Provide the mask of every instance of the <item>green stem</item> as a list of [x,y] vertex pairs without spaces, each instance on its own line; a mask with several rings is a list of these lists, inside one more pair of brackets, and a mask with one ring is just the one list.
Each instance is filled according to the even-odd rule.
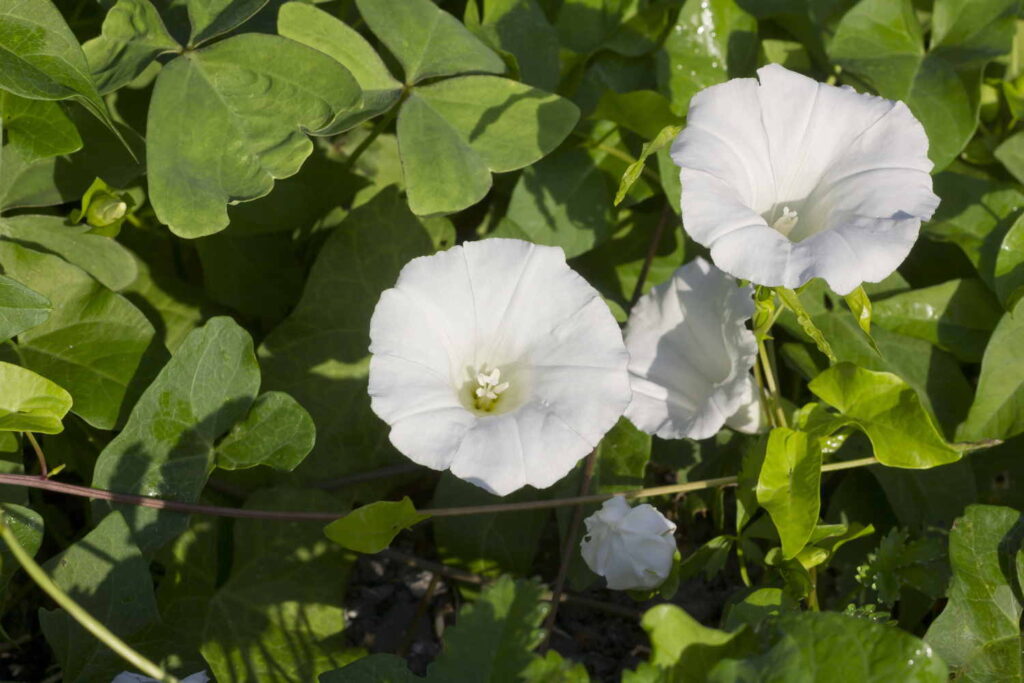
[[773,426],[778,427],[789,427],[785,414],[778,385],[764,340],[759,340],[757,342],[762,374],[771,400],[771,406],[769,412]]
[[402,100],[399,100],[384,116],[379,119],[377,123],[367,136],[362,140],[344,162],[344,167],[349,170],[353,168],[355,163],[366,150],[397,116]]
[[807,605],[810,610],[816,612],[820,611],[820,607],[817,592],[817,567],[813,567],[808,570],[811,586],[810,591],[806,599]]
[[11,553],[37,585],[82,626],[112,650],[141,672],[164,683],[179,683],[177,679],[130,647],[80,606],[58,587],[46,573],[22,547],[13,533],[6,525],[0,522],[0,536],[8,547]]

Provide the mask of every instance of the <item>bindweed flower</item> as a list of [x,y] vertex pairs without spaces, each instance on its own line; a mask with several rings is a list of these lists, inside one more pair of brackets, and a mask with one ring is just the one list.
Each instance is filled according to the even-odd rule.
[[[121,672],[110,683],[160,683],[157,679],[129,672]],[[190,675],[183,679],[180,679],[180,683],[207,683],[211,680],[205,670],[197,673]]]
[[676,526],[648,503],[631,507],[622,496],[616,496],[604,502],[603,507],[585,520],[586,533],[581,543],[581,553],[590,569],[606,579],[608,588],[618,590],[642,590],[655,588],[665,581],[671,571],[676,545],[674,534]]
[[739,287],[736,280],[698,257],[678,269],[669,280],[653,288],[637,302],[630,315],[626,330],[626,346],[630,356],[629,370],[633,396],[625,416],[640,429],[666,439],[688,438],[701,439],[713,436],[726,424],[741,431],[755,432],[760,426],[760,407],[751,373],[757,354],[756,338],[746,326],[754,311],[751,286]]
[[620,330],[599,294],[566,264],[563,250],[509,239],[487,239],[412,260],[402,269],[395,287],[383,292],[371,320],[369,390],[373,411],[391,426],[390,439],[397,449],[417,463],[438,470],[449,469],[455,475],[501,496],[528,484],[543,489],[566,475],[578,460],[591,451],[622,414],[630,398],[627,356]]
[[772,63],[758,70],[758,79],[740,78],[697,92],[690,103],[686,127],[673,144],[671,157],[681,168],[683,223],[692,238],[710,249],[713,262],[725,272],[761,285],[793,288],[821,276],[837,294],[847,294],[862,283],[884,280],[904,260],[916,240],[922,220],[930,218],[940,201],[932,191],[927,134],[904,103],[820,83]]

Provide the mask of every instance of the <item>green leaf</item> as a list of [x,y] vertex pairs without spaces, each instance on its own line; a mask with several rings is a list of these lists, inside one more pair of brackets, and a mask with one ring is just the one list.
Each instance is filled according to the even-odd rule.
[[401,531],[409,528],[431,516],[418,512],[408,497],[404,497],[400,502],[378,501],[358,508],[326,526],[324,530],[326,536],[343,547],[363,553],[374,554],[388,548],[395,536]]
[[614,199],[614,203],[617,207],[623,200],[630,189],[639,178],[643,171],[647,159],[650,155],[658,152],[672,142],[682,130],[682,126],[670,125],[661,129],[650,142],[644,144],[637,160],[629,165],[623,175]]
[[[0,502],[0,520],[14,535],[20,546],[31,556],[35,556],[43,542],[44,521],[41,515],[30,508],[5,502]],[[8,595],[7,588],[12,577],[21,566],[4,542],[0,540],[0,595]]]
[[153,345],[155,331],[144,315],[123,297],[107,289],[83,271],[58,257],[22,247],[12,242],[0,241],[0,262],[7,274],[49,299],[53,309],[47,320],[19,334],[17,351],[23,365],[64,387],[74,399],[73,412],[94,426],[103,429],[113,429],[137,394],[138,382],[148,379],[152,362],[163,353]]
[[993,330],[1001,317],[1003,311],[988,288],[978,279],[959,279],[928,287],[924,287],[897,294],[875,303],[874,316],[877,325],[901,334],[922,339],[953,354],[964,362],[979,362]]
[[596,51],[615,35],[630,14],[635,13],[635,4],[628,0],[564,0],[558,14],[556,25],[562,44],[569,49],[580,54],[588,54]]
[[822,353],[833,363],[839,361],[825,335],[817,326],[809,313],[801,302],[797,292],[783,287],[774,287],[782,303],[796,315],[797,321],[805,334],[813,340],[818,350]]
[[505,72],[505,64],[498,55],[480,41],[454,17],[427,0],[403,0],[402,12],[395,12],[391,0],[355,0],[359,11],[369,27],[397,59],[404,71],[406,84],[411,85],[425,79],[470,72],[500,74]]
[[676,605],[664,604],[653,607],[644,614],[641,624],[650,638],[652,651],[648,665],[642,665],[640,671],[650,668],[658,672],[648,679],[634,673],[623,678],[624,683],[647,680],[661,680],[682,683],[701,683],[719,660],[733,656],[738,656],[750,649],[753,644],[750,631],[743,627],[730,633],[703,626]]
[[159,55],[181,51],[181,47],[168,31],[158,11],[149,0],[118,0],[107,12],[103,21],[101,34],[83,44],[82,48],[86,57],[100,93],[105,94],[119,89],[139,76]]
[[765,459],[757,482],[756,493],[758,503],[767,510],[780,536],[783,554],[786,559],[794,558],[806,545],[818,522],[820,508],[821,450],[816,438],[805,432],[780,427],[772,430],[769,436]]
[[1022,534],[1021,512],[1009,508],[975,505],[968,508],[965,515],[956,521],[950,533],[949,557],[954,572],[947,606],[928,629],[925,639],[952,668],[957,681],[973,682],[1004,680],[1021,680],[1024,676],[1021,654],[1021,605],[1018,579],[1024,572],[1024,554],[1021,550]]
[[415,89],[401,107],[397,125],[400,152],[410,208],[419,216],[459,211],[479,201],[491,187],[491,172],[507,172],[532,164],[550,152],[562,142],[576,123],[580,112],[570,101],[507,79],[482,74],[450,79]]
[[[234,547],[230,576],[209,601],[204,625],[195,625],[202,630],[202,655],[217,681],[253,680],[262,683],[311,683],[322,673],[347,664],[354,656],[341,634],[346,624],[344,603],[348,576],[352,565],[342,550],[323,537],[320,523],[275,521],[271,526],[264,520],[237,520],[234,525]],[[294,510],[299,500],[305,510],[328,512],[339,510],[334,498],[319,489],[279,489],[259,490],[246,501],[247,509]]]
[[904,681],[908,683],[944,683],[948,677],[946,666],[921,640],[900,629],[875,623],[869,620],[832,612],[803,612],[781,615],[765,636],[767,647],[761,652],[741,660],[725,660],[717,666],[706,680],[712,683],[739,681],[746,683],[767,683],[771,681],[804,681],[811,671],[815,680],[858,681]]
[[[44,567],[57,585],[91,615],[122,639],[128,638],[159,619],[148,562],[133,541],[133,536],[128,524],[118,511],[105,516],[88,534],[48,561]],[[62,609],[40,609],[39,615],[40,626],[60,665],[64,676],[75,681],[107,681],[125,668],[124,661],[105,644],[83,628]]]
[[961,151],[973,135],[977,126],[982,71],[989,60],[1010,51],[1018,0],[936,0],[932,20],[930,45],[926,52],[920,25],[911,0],[862,0],[842,17],[828,50],[833,61],[864,79],[882,96],[904,101],[922,123],[929,138],[929,155],[938,170],[948,165]]
[[522,83],[550,91],[555,91],[559,83],[559,42],[558,35],[536,0],[482,0],[482,17],[477,25],[473,26],[468,14],[471,7],[476,8],[476,2],[467,3],[466,26],[486,43],[514,56],[519,67]]
[[347,68],[355,79],[363,93],[361,106],[347,115],[340,117],[331,125],[331,132],[341,132],[390,109],[398,100],[402,91],[402,84],[393,78],[383,61],[362,35],[338,19],[312,5],[301,2],[288,2],[281,7],[278,14],[278,30],[281,35],[309,46],[330,56]]
[[[676,134],[681,130],[682,118],[672,112],[668,100],[658,92],[649,90],[641,90],[627,93],[605,92],[599,101],[595,110],[591,115],[593,118],[610,120],[646,139],[655,140],[666,133],[665,129],[673,126],[677,127]],[[656,151],[676,136],[672,135],[647,154]]]
[[1024,330],[1024,299],[1020,299],[1012,311],[1003,316],[992,335],[982,361],[978,389],[966,420],[957,433],[958,438],[969,441],[976,441],[993,438],[1004,439],[1024,432],[1024,345],[1020,344]]
[[944,597],[949,579],[949,571],[946,560],[946,542],[938,536],[924,536],[910,541],[906,529],[893,528],[882,540],[876,551],[867,556],[867,561],[857,568],[857,582],[875,591],[882,603],[891,606],[896,603],[904,586],[911,587],[935,599]]
[[[217,317],[192,332],[138,400],[124,428],[102,451],[95,465],[92,485],[98,488],[196,503],[214,463],[214,443],[246,415],[259,387],[260,375],[248,333],[227,317]],[[132,507],[131,525],[137,543],[148,555],[187,528],[187,517],[180,513]],[[94,509],[98,515],[112,507],[109,502],[95,502]]]
[[213,38],[223,34],[244,23],[267,4],[268,0],[186,0],[189,19],[192,27],[189,42],[189,47],[194,47]]
[[527,238],[535,243],[561,247],[569,258],[585,253],[609,238],[613,231],[612,193],[607,179],[600,169],[595,159],[580,148],[571,148],[560,151],[525,169],[513,191],[506,218]]
[[58,103],[47,101],[22,98],[8,92],[0,91],[0,119],[10,145],[17,150],[23,160],[28,163],[41,159],[72,153],[82,148],[82,141],[77,129]]
[[872,303],[868,295],[863,286],[859,286],[854,290],[843,297],[857,321],[860,328],[869,336],[871,332]]
[[302,406],[291,397],[281,392],[268,392],[258,396],[245,420],[236,424],[232,430],[217,446],[214,456],[216,466],[226,470],[242,469],[263,465],[282,471],[292,471],[308,454],[315,444],[315,428],[312,419]]
[[838,410],[844,423],[857,427],[870,439],[876,458],[885,465],[913,469],[924,469],[960,460],[963,452],[947,443],[923,407],[915,391],[896,375],[866,370],[850,363],[841,363],[823,372],[809,383],[810,390],[821,399]]
[[593,490],[604,493],[615,493],[643,488],[645,471],[651,455],[652,436],[639,430],[627,418],[620,418],[614,427],[605,435],[597,446],[596,465],[593,477]]
[[8,340],[26,330],[43,323],[49,316],[52,309],[51,303],[46,297],[16,281],[6,277],[0,276],[0,342]]
[[360,105],[360,87],[346,68],[320,51],[278,36],[252,33],[235,36],[175,59],[163,68],[154,87],[147,124],[147,149],[150,199],[158,217],[179,236],[192,238],[215,233],[228,226],[227,204],[256,199],[271,192],[275,180],[295,174],[314,147],[305,132],[316,133]]
[[129,251],[116,241],[98,235],[88,234],[89,227],[69,227],[65,220],[57,216],[21,215],[0,219],[0,240],[7,240],[42,251],[52,253],[83,270],[109,289],[120,290],[131,284],[138,274],[135,259]]
[[343,668],[324,673],[318,678],[318,683],[415,683],[424,680],[411,672],[405,659],[392,654],[380,653],[366,656]]
[[[315,260],[301,298],[291,316],[269,333],[260,350],[264,372],[264,390],[286,391],[308,410],[317,426],[317,445],[297,471],[317,480],[373,469],[400,461],[386,437],[387,426],[372,413],[367,392],[369,321],[381,291],[394,285],[401,267],[412,258],[434,252],[430,237],[393,186],[353,211],[331,232]],[[345,419],[339,419],[339,406],[346,406]]]
[[1008,309],[1012,309],[1015,305],[1024,295],[1024,214],[1016,220],[1003,239],[996,260],[994,272],[996,291],[1000,299]]
[[1019,132],[1005,139],[994,151],[995,156],[1018,181],[1024,183],[1024,132]]
[[113,123],[90,75],[87,62],[81,47],[59,11],[50,0],[34,0],[30,3],[19,0],[0,0],[0,88],[29,99],[44,100],[75,99],[112,130]]
[[663,51],[657,62],[657,75],[660,90],[669,94],[673,110],[678,114],[685,114],[692,96],[702,89],[724,81],[731,77],[753,76],[758,50],[758,21],[734,0],[687,0],[664,40]]
[[[491,576],[505,571],[528,574],[540,548],[542,536],[551,512],[542,509],[513,512],[488,513],[469,516],[437,517],[432,524],[436,546],[440,555],[446,562],[466,567],[475,573]],[[524,489],[503,497],[493,495],[476,486],[445,473],[438,482],[432,502],[432,507],[456,507],[533,501],[542,497],[535,489]]]
[[740,601],[729,606],[723,620],[723,628],[730,631],[736,630],[745,624],[751,627],[755,627],[770,617],[775,617],[787,612],[795,612],[800,610],[799,604],[781,588],[766,587],[756,589]]
[[72,401],[70,394],[56,384],[30,370],[4,362],[0,362],[0,377],[4,391],[0,393],[0,431],[27,431],[50,434],[60,433],[63,429],[61,421],[71,407]]

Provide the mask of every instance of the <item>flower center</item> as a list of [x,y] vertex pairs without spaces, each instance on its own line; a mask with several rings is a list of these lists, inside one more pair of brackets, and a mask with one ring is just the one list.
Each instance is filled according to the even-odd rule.
[[476,376],[477,385],[473,392],[475,409],[491,413],[503,393],[509,389],[509,382],[501,382],[501,369],[495,368],[489,372],[479,371]]
[[792,210],[786,205],[783,209],[782,215],[777,218],[772,225],[772,228],[784,235],[788,236],[791,231],[795,228],[799,219],[797,210]]

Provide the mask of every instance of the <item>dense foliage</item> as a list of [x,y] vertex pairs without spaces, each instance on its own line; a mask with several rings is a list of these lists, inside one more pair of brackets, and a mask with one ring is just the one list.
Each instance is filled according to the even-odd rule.
[[[1024,681],[1021,645],[1024,551],[1024,15],[1017,0],[143,0],[0,0],[0,593],[0,679],[107,683],[121,670],[153,672],[122,656],[133,651],[168,681],[206,670],[216,682],[471,681],[867,681]],[[766,411],[759,434],[716,424],[709,439],[653,438],[622,417],[585,459],[549,488],[520,485],[554,478],[534,470],[498,487],[414,464],[394,447],[369,395],[371,315],[408,261],[497,236],[559,248],[623,326],[640,296],[687,264],[714,259],[682,226],[680,175],[670,152],[695,93],[769,64],[906,104],[926,132],[937,209],[895,273],[838,295],[820,278],[794,288],[756,286],[751,317]],[[658,509],[642,511],[678,547],[667,579],[651,590],[613,591],[579,552],[582,523],[611,494],[668,486],[636,496]],[[484,373],[479,384],[493,401],[508,385]],[[85,612],[110,630],[105,636],[81,625]],[[602,397],[580,384],[580,403]]]

